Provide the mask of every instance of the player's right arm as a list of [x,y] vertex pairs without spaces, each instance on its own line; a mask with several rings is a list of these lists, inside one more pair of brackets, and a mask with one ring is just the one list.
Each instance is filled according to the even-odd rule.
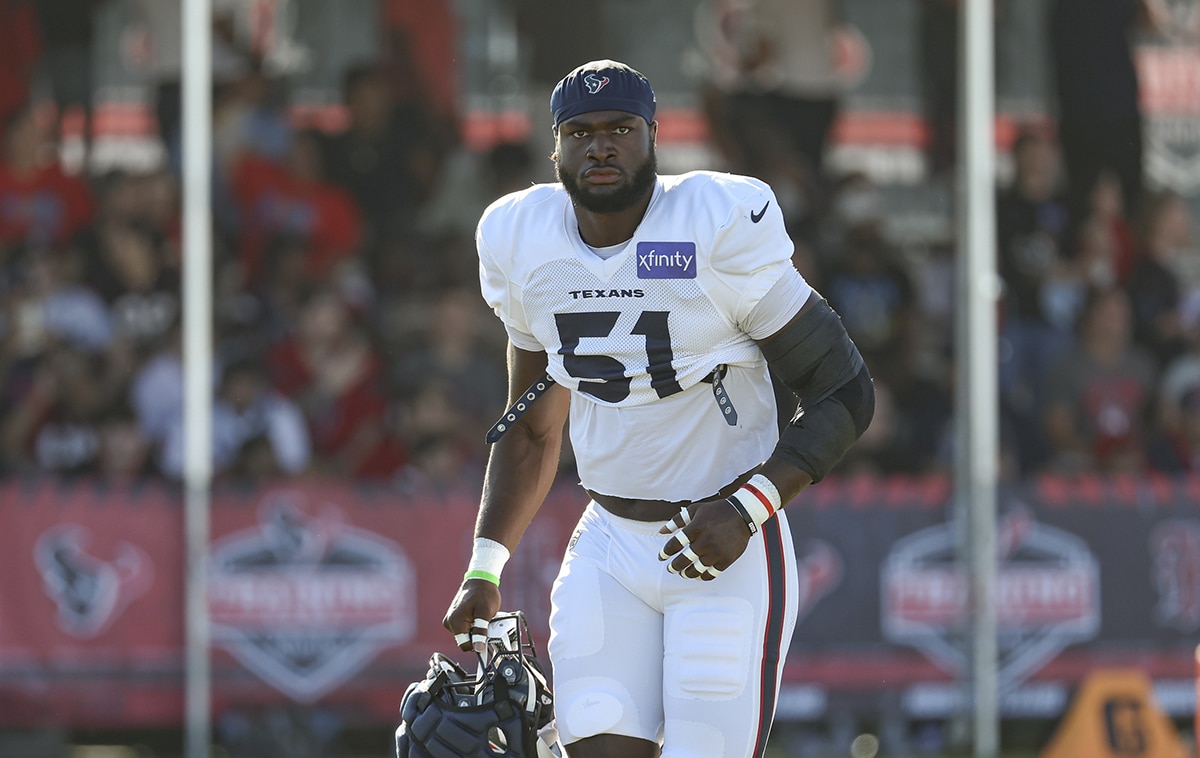
[[[556,476],[561,450],[562,437],[569,406],[569,391],[556,383],[547,390],[490,450],[474,537],[492,540],[513,551],[547,494]],[[444,626],[454,635],[469,635],[475,619],[491,619],[500,609],[501,597],[498,585],[482,578],[468,578],[463,581],[444,618]],[[508,352],[509,404],[515,403],[529,386],[546,374],[547,354],[523,350],[510,344]],[[459,642],[463,650],[471,650],[471,642]]]

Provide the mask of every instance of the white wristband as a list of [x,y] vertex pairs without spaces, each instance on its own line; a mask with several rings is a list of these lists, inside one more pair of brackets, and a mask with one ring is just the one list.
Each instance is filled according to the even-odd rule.
[[481,578],[490,581],[498,586],[503,568],[510,557],[510,552],[506,546],[497,541],[481,537],[476,537],[473,544],[472,554],[467,569],[465,578]]
[[752,478],[740,487],[731,497],[736,499],[753,521],[756,527],[760,527],[782,507],[780,495],[775,485],[767,478],[760,474],[755,474]]

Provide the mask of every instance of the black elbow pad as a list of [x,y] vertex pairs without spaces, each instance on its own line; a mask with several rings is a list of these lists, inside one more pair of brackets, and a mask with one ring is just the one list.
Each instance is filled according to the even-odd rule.
[[799,397],[799,405],[791,423],[783,429],[775,454],[810,474],[815,482],[820,481],[837,463],[866,429],[873,417],[875,402],[873,383],[861,355],[840,321],[840,317],[822,300],[773,339],[761,347],[774,373]]
[[823,479],[867,428],[873,416],[875,405],[874,387],[865,365],[853,379],[824,400],[807,408],[801,406],[791,424],[783,429],[774,454],[810,474],[814,483]]
[[858,374],[864,363],[858,350],[844,328],[840,318],[822,297],[801,316],[760,347],[773,372],[798,396],[802,405],[810,407],[823,400]]
[[831,397],[841,403],[849,412],[854,423],[856,439],[864,433],[872,420],[875,409],[875,395],[873,381],[865,364],[852,380],[835,391]]

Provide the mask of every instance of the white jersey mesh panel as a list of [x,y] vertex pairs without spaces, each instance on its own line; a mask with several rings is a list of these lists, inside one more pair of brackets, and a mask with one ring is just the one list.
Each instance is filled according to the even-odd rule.
[[[572,390],[571,434],[582,482],[588,489],[618,496],[674,500],[703,498],[766,458],[776,437],[774,400],[761,351],[739,326],[771,286],[790,268],[792,247],[771,189],[757,180],[705,172],[661,178],[644,220],[624,251],[606,260],[595,255],[580,241],[571,204],[560,186],[544,185],[501,199],[484,214],[478,233],[483,294],[502,319],[514,329],[533,335],[548,353],[550,375]],[[739,416],[737,426],[728,425],[704,379],[720,364],[729,367],[726,382]]]

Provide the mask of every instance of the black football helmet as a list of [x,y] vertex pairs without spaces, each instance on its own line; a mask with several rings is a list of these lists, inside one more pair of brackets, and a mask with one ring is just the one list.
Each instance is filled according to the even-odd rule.
[[461,665],[440,653],[432,654],[425,678],[409,685],[400,704],[401,723],[395,732],[396,758],[561,758],[563,752],[553,725],[553,696],[540,667],[524,615],[520,611],[498,614],[489,625],[486,652],[480,655],[479,672],[470,677]]

